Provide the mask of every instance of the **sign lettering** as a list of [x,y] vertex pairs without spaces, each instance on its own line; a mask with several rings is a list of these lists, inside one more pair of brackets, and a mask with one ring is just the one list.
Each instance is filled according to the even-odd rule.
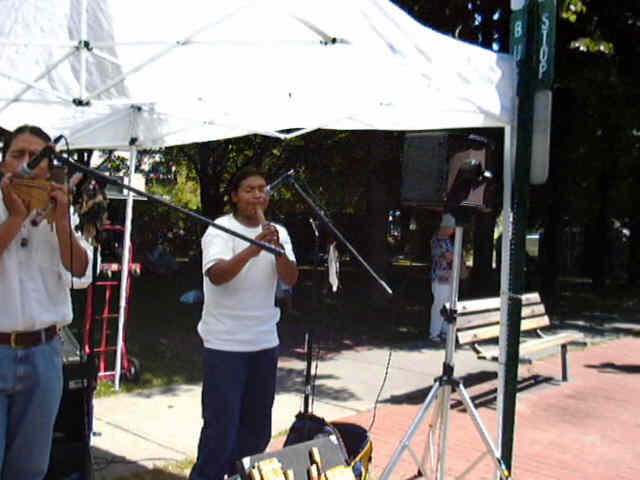
[[543,13],[542,16],[540,26],[541,38],[541,42],[539,54],[538,79],[542,79],[544,74],[548,69],[549,49],[548,36],[550,24],[550,19],[548,13]]
[[522,23],[521,19],[520,21],[515,22],[514,27],[514,38],[519,40],[523,33]]

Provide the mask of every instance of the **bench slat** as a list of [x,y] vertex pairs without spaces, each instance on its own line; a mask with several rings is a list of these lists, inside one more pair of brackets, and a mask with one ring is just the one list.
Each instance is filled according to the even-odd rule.
[[552,335],[539,339],[528,340],[521,345],[520,351],[521,355],[531,354],[556,346],[573,342],[574,341],[578,341],[584,339],[583,335],[579,333],[567,332],[568,333],[563,333]]
[[[458,342],[461,344],[475,343],[486,340],[499,337],[500,327],[499,323],[492,325],[465,330],[457,331]],[[545,315],[539,315],[534,317],[523,319],[520,326],[521,331],[528,331],[540,328],[543,328],[550,325],[549,317]]]
[[[501,306],[501,297],[490,297],[479,299],[461,301],[457,303],[458,314],[463,315],[467,312],[475,312],[485,310],[499,310]],[[532,292],[521,295],[522,305],[524,306],[532,304],[541,303],[540,293]]]
[[[486,311],[478,313],[472,313],[461,316],[458,311],[457,323],[459,331],[485,325],[489,325],[495,323],[499,323],[500,319],[500,310],[496,310],[492,311]],[[536,304],[524,307],[523,306],[521,315],[522,319],[546,314],[546,312],[543,304]]]
[[[584,338],[582,334],[569,332],[550,336],[540,339],[527,340],[520,344],[519,351],[521,356],[538,352],[552,347],[570,343],[576,341],[580,341]],[[478,353],[478,358],[489,360],[498,360],[499,356],[499,348],[493,347],[489,348],[475,348]]]

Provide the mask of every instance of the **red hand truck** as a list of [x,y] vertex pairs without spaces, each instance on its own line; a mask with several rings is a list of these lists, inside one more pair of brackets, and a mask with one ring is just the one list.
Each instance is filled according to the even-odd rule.
[[[115,381],[115,359],[116,345],[109,345],[110,329],[110,321],[116,318],[116,326],[119,315],[118,301],[120,289],[120,278],[124,227],[117,225],[105,225],[100,230],[100,248],[103,261],[100,266],[97,279],[87,289],[85,315],[84,342],[84,351],[87,356],[92,352],[98,355],[98,381]],[[135,382],[139,381],[141,373],[140,362],[135,358],[128,355],[126,337],[132,277],[140,274],[141,264],[133,262],[134,245],[131,241],[126,290],[124,325],[122,339],[121,362],[121,373],[123,378],[128,381]],[[98,295],[98,289],[104,289],[104,300],[102,312],[94,315],[94,295]],[[93,332],[94,320],[101,331],[98,346],[94,346]],[[110,369],[107,365],[113,356],[114,367]]]

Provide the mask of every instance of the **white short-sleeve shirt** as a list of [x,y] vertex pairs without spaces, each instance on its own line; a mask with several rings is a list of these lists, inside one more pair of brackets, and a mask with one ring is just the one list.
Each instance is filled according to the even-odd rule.
[[[256,351],[275,347],[279,344],[276,325],[280,317],[280,311],[275,305],[275,294],[277,282],[276,260],[273,254],[263,251],[248,262],[235,278],[221,285],[214,285],[206,275],[207,270],[219,260],[228,260],[249,245],[246,241],[209,226],[202,239],[204,304],[201,319],[198,325],[198,331],[206,348],[229,351]],[[261,227],[247,227],[238,222],[231,213],[217,219],[216,223],[252,239],[261,231]],[[274,224],[279,231],[279,238],[288,258],[295,262],[291,241],[287,231],[283,226]]]
[[[52,325],[62,326],[72,322],[72,308],[69,288],[84,288],[91,282],[92,247],[81,237],[80,242],[88,253],[89,259],[87,270],[82,278],[73,278],[61,262],[58,242],[54,227],[45,220],[35,227],[31,223],[32,212],[17,235],[0,256],[0,332],[31,331],[42,329]],[[6,221],[8,213],[0,191],[0,224]],[[71,223],[74,227],[78,222],[78,216],[72,215]]]

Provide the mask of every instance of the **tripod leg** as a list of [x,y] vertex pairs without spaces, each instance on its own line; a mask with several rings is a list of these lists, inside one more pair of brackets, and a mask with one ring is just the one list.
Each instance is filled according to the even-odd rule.
[[511,478],[510,473],[506,468],[497,450],[493,444],[482,422],[480,417],[471,400],[464,386],[460,383],[458,386],[458,390],[463,403],[467,411],[471,417],[486,447],[489,454],[491,454],[496,468],[501,477],[505,480]]
[[[426,468],[427,465],[431,466],[435,473],[439,460],[439,451],[437,446],[435,445],[434,436],[436,441],[440,438],[439,433],[441,430],[441,421],[444,399],[443,395],[440,395],[436,402],[432,417],[433,421],[427,433],[423,455],[420,463]],[[420,473],[426,477],[426,471],[422,470]]]
[[[395,469],[404,451],[408,449],[413,453],[410,448],[410,441],[422,423],[427,412],[431,404],[437,397],[438,392],[441,387],[439,380],[431,387],[431,390],[419,412],[416,416],[412,424],[400,443],[386,467],[379,480],[388,480]],[[418,468],[422,470],[422,466],[418,464]],[[415,453],[413,457],[417,464]]]
[[446,384],[443,388],[441,420],[440,429],[441,427],[440,450],[440,460],[436,475],[436,479],[444,479],[446,470],[446,455],[442,452],[446,452],[448,432],[450,405],[450,400],[452,388],[450,384]]

